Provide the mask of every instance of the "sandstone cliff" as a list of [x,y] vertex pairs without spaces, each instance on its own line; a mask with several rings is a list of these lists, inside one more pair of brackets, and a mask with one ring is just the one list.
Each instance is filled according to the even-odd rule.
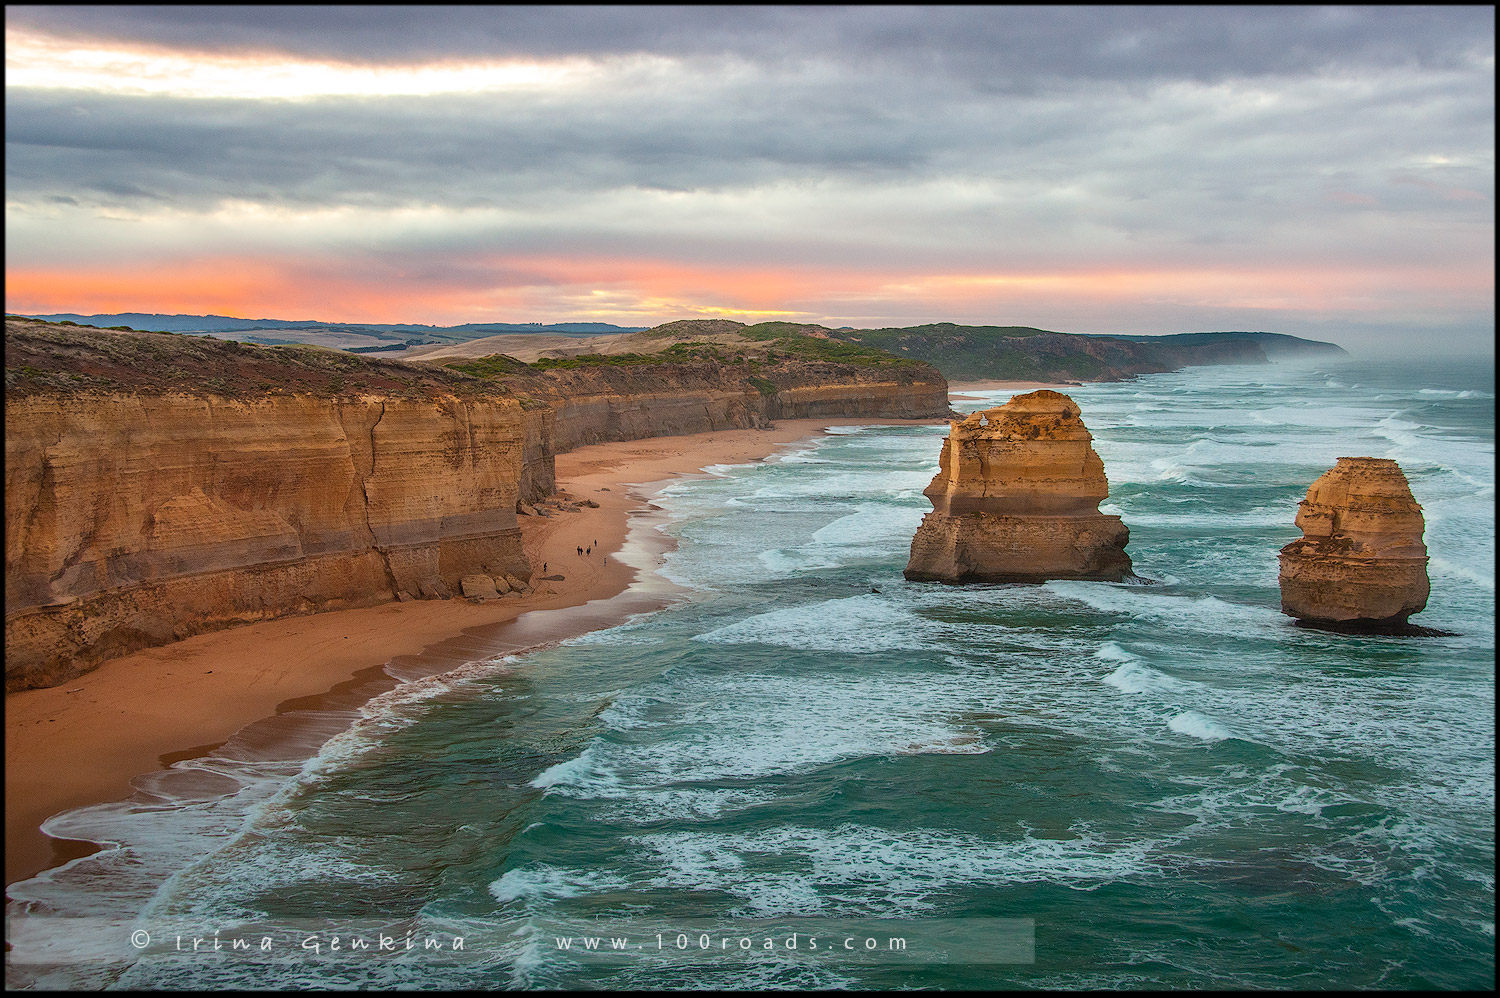
[[1313,482],[1294,519],[1305,535],[1280,551],[1280,580],[1283,612],[1298,619],[1299,624],[1330,629],[1398,633],[1407,628],[1407,618],[1426,607],[1430,588],[1426,567],[1428,556],[1423,540],[1425,521],[1401,469],[1394,460],[1365,457],[1339,457],[1335,467]]
[[887,418],[936,418],[948,414],[947,382],[928,366],[865,367],[832,363],[784,363],[755,373],[712,363],[679,364],[544,371],[516,384],[514,389],[542,402],[554,413],[551,438],[556,453],[593,443],[764,426],[779,418],[856,417]]
[[934,416],[947,410],[946,382],[926,364],[768,364],[756,370],[708,363],[531,372],[518,379],[489,380],[431,366],[372,360],[309,347],[259,347],[195,337],[6,321],[6,690],[60,683],[120,653],[243,622],[387,601],[402,593],[426,599],[457,594],[465,576],[530,578],[516,519],[517,505],[554,492],[553,455],[585,443],[758,425],[790,416]]
[[280,398],[237,400],[204,396],[99,394],[64,399],[39,395],[6,405],[6,607],[7,689],[54,684],[122,652],[233,624],[300,612],[365,605],[407,594],[447,597],[469,573],[530,575],[515,517],[523,427],[519,404],[501,401]]
[[914,581],[973,582],[1037,582],[1053,579],[1085,579],[1119,581],[1132,575],[1130,558],[1124,552],[1129,533],[1119,517],[1099,513],[1098,504],[1109,492],[1102,462],[1093,449],[1078,406],[1064,394],[1045,390],[1015,397],[1005,405],[953,422],[941,453],[939,471],[925,492],[933,504],[913,540],[905,577]]
[[454,364],[457,371],[496,371],[490,376],[525,405],[526,431],[520,496],[529,503],[552,492],[554,455],[588,444],[732,429],[764,427],[781,418],[855,417],[860,418],[939,418],[949,413],[946,380],[928,365],[907,363],[869,365],[815,361],[786,361],[755,366],[709,362],[683,362],[628,365],[592,364],[569,368],[535,370],[485,357],[474,364]]

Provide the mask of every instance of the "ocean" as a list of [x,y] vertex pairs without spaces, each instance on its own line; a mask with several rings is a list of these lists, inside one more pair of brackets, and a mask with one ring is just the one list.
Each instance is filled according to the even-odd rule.
[[[670,606],[538,651],[479,659],[450,674],[417,678],[367,704],[288,715],[146,782],[134,801],[69,812],[47,828],[112,846],[12,889],[8,984],[100,988],[476,987],[481,988],[1491,988],[1495,982],[1495,393],[1490,363],[1349,361],[1203,368],[1071,389],[1111,482],[1104,511],[1123,517],[1136,572],[1156,585],[1062,582],[1031,586],[914,584],[901,577],[946,426],[843,426],[751,465],[722,466],[668,486],[633,530],[631,559],[670,537],[663,574],[679,588]],[[1453,637],[1362,637],[1297,628],[1280,610],[1276,560],[1309,484],[1343,456],[1394,457],[1424,510],[1432,597],[1414,622]],[[965,412],[1004,402],[1003,391],[954,404]]]

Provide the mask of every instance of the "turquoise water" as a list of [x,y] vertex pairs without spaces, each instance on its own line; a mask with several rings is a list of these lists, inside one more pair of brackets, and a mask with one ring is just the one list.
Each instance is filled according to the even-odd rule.
[[[1351,363],[1209,368],[1073,389],[1112,486],[1104,510],[1124,517],[1136,571],[1159,585],[940,586],[901,578],[946,427],[844,427],[765,461],[670,486],[657,501],[676,545],[663,570],[686,594],[671,607],[543,650],[408,684],[352,714],[300,719],[308,745],[334,735],[313,760],[235,742],[195,764],[199,791],[72,813],[49,828],[121,844],[12,891],[37,914],[88,916],[152,931],[154,942],[122,963],[60,960],[21,979],[95,987],[1019,987],[1267,987],[1484,988],[1494,984],[1494,383],[1489,365]],[[1396,458],[1426,514],[1432,599],[1412,622],[1457,633],[1441,638],[1356,637],[1299,629],[1278,611],[1277,557],[1308,484],[1343,455]],[[463,952],[312,952],[372,927],[465,944]],[[881,960],[834,945],[866,921],[910,940],[904,956]],[[181,933],[274,940],[270,953],[162,951]],[[642,948],[582,957],[556,941],[592,933]],[[971,962],[1009,932],[1026,936],[1018,954]],[[786,925],[808,932],[797,951],[760,944]]]

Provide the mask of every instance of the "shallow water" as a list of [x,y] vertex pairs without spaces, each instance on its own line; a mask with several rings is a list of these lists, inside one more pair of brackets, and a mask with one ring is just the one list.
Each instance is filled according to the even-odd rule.
[[[556,646],[405,685],[362,707],[307,720],[299,737],[328,740],[316,757],[233,741],[211,759],[177,764],[198,773],[196,795],[73,811],[48,828],[120,845],[11,890],[36,914],[87,916],[117,932],[150,931],[148,947],[70,961],[65,923],[27,918],[31,952],[52,941],[55,965],[12,964],[13,983],[138,987],[1281,987],[1481,988],[1494,984],[1494,384],[1489,366],[1350,363],[1209,368],[1073,389],[1112,484],[1105,510],[1124,517],[1136,571],[1159,585],[936,586],[901,578],[945,427],[843,427],[764,462],[673,485],[658,499],[677,544],[663,571],[691,594],[683,602]],[[1309,483],[1343,455],[1396,458],[1426,513],[1432,600],[1413,622],[1457,633],[1443,638],[1354,637],[1299,629],[1279,612],[1276,556]],[[909,947],[886,960],[836,945],[870,920]],[[329,952],[330,939],[387,932],[419,939],[415,950]],[[273,941],[270,951],[180,951],[167,940],[219,935]],[[625,951],[580,954],[558,938],[630,938]]]

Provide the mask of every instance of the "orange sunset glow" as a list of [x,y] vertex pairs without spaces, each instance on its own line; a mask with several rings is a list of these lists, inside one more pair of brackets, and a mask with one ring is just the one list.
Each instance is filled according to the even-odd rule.
[[[164,313],[310,318],[336,322],[392,322],[414,314],[431,325],[485,321],[497,314],[521,314],[552,322],[577,317],[628,324],[662,315],[760,320],[777,317],[829,323],[841,316],[814,306],[824,297],[861,316],[876,302],[894,316],[976,317],[1016,303],[1044,302],[1058,294],[1104,306],[1143,298],[1223,308],[1287,307],[1296,304],[1314,311],[1341,310],[1370,312],[1402,305],[1388,293],[1397,277],[1412,283],[1411,270],[1265,268],[1257,271],[1108,271],[1043,274],[932,273],[905,274],[693,266],[665,261],[590,259],[496,259],[485,262],[497,272],[528,271],[532,283],[497,286],[484,284],[482,265],[452,280],[390,272],[378,281],[328,267],[327,261],[223,257],[175,264],[82,270],[13,268],[8,274],[8,309],[32,314],[59,311],[62,303],[81,313],[135,312],[143,297]],[[1483,275],[1433,267],[1418,275],[1423,293],[1446,297],[1482,283]],[[785,308],[803,301],[814,307]]]
[[[751,52],[704,63],[700,52],[647,45],[592,50],[463,41],[361,53],[318,38],[203,43],[71,27],[8,14],[7,310],[37,315],[135,312],[426,324],[595,321],[639,327],[682,317],[789,318],[835,325],[895,325],[939,320],[1114,332],[1267,329],[1394,343],[1418,328],[1444,343],[1488,343],[1493,313],[1493,149],[1483,121],[1490,104],[1491,56],[1463,47],[1430,79],[1385,67],[1209,78],[1159,59],[1137,80],[1133,67],[1078,66],[1075,77],[1034,68],[1035,86],[1012,86],[990,60],[901,83],[908,71],[883,64],[878,72],[841,50],[768,61]],[[1408,96],[1416,86],[1447,87],[1452,110],[1414,112]]]

